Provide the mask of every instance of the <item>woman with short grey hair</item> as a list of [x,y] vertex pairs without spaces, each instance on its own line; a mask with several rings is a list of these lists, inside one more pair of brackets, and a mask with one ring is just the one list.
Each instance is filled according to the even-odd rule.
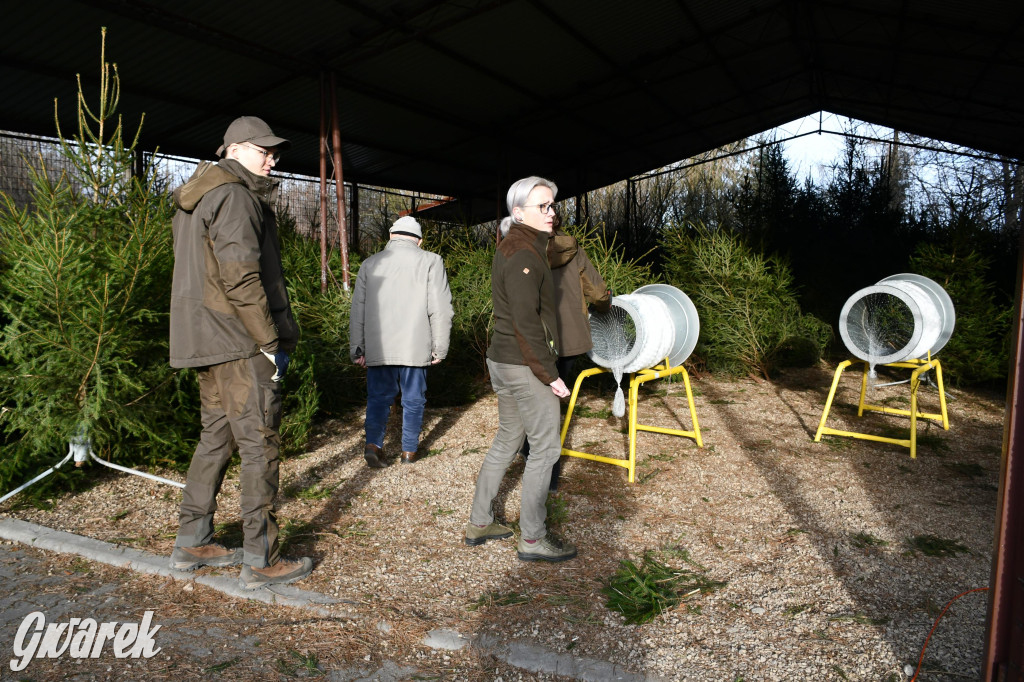
[[520,511],[521,536],[517,546],[519,560],[559,562],[576,557],[577,548],[546,531],[546,502],[552,467],[561,454],[559,399],[570,394],[555,365],[558,345],[553,280],[546,253],[553,231],[555,183],[533,175],[515,182],[506,194],[509,214],[507,234],[497,248],[492,265],[492,293],[494,328],[487,352],[487,364],[499,409],[499,428],[479,472],[465,543],[478,546],[489,540],[511,537],[513,530],[494,521],[492,505],[504,475],[527,436],[532,448],[523,472]]

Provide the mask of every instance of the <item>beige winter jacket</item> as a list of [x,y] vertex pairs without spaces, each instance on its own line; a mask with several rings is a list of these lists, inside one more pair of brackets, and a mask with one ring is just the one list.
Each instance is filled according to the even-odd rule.
[[442,258],[438,255],[421,249],[414,240],[393,237],[382,251],[365,260],[359,268],[351,302],[349,335],[351,360],[364,355],[368,366],[392,365],[428,366],[432,359],[444,359],[448,352],[453,311],[449,286]]

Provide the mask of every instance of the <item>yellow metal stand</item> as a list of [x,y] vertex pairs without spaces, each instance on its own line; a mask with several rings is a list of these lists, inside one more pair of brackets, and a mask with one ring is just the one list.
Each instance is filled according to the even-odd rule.
[[[628,482],[635,482],[636,454],[636,431],[645,431],[693,438],[699,448],[703,446],[688,373],[684,366],[669,367],[667,361],[663,364],[631,374],[628,394],[629,456],[628,460],[619,459],[575,451],[564,448],[565,439],[581,385],[585,378],[610,371],[606,369],[597,367],[585,370],[579,374],[573,389],[561,432],[561,442],[563,446],[561,454],[605,463],[628,468]],[[673,429],[637,424],[638,392],[640,385],[646,382],[671,376],[680,373],[683,378],[688,404],[693,426],[693,431]]]
[[[888,363],[883,366],[912,369],[910,384],[911,402],[909,410],[868,404],[865,401],[869,368],[869,363],[862,360],[846,360],[838,365],[814,441],[818,443],[823,435],[847,436],[862,439],[894,444],[909,448],[911,458],[916,458],[916,427],[918,418],[940,421],[945,430],[949,430],[949,423],[942,374],[941,363],[935,359]],[[862,375],[857,417],[863,416],[865,410],[910,417],[909,438],[905,439],[893,438],[829,428],[825,425],[843,370],[858,361],[864,365]],[[920,384],[920,375],[935,368],[940,404],[940,413],[926,413],[918,411],[918,391]]]

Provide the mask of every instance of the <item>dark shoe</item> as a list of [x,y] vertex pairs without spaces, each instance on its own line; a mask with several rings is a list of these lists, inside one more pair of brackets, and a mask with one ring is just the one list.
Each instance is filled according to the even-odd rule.
[[467,524],[465,536],[465,544],[472,546],[477,546],[484,543],[489,540],[494,540],[507,538],[513,536],[513,531],[509,528],[497,523],[493,522],[483,528],[471,523]]
[[304,579],[312,572],[312,560],[308,557],[303,557],[297,560],[292,561],[281,559],[272,566],[264,568],[253,568],[247,564],[243,566],[240,576],[240,585],[243,589],[252,590],[271,585],[289,584]]
[[175,547],[170,558],[170,568],[178,570],[191,571],[202,566],[221,567],[233,566],[241,563],[243,558],[243,548],[229,549],[219,544],[210,544],[194,547]]
[[549,485],[549,492],[557,492],[561,473],[561,458],[558,459],[552,468],[551,477]]
[[401,462],[404,464],[409,464],[414,463],[422,458],[418,450],[416,451],[403,451],[401,454]]
[[522,536],[518,543],[518,559],[525,561],[538,561],[559,562],[571,559],[577,556],[577,550],[575,546],[548,533],[545,537],[532,543],[528,543]]
[[364,451],[364,457],[369,467],[376,468],[384,468],[390,465],[383,459],[383,452],[381,447],[370,443],[366,443]]

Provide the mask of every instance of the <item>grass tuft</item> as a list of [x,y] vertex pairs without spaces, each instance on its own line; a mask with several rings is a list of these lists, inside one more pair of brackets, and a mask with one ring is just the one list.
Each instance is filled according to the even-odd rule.
[[593,409],[586,406],[577,406],[575,409],[575,416],[586,418],[608,419],[612,414],[610,408],[597,409]]
[[861,549],[867,549],[873,547],[881,547],[886,546],[890,543],[865,532],[859,532],[850,536],[853,545]]
[[475,611],[484,606],[508,606],[528,603],[532,599],[527,595],[514,592],[504,592],[491,591],[480,596],[477,600],[466,606],[467,611]]
[[908,544],[912,549],[920,552],[928,556],[935,556],[939,557],[954,556],[959,553],[971,554],[970,549],[954,540],[942,538],[931,534],[924,534],[911,537],[907,539]]
[[546,521],[553,526],[557,526],[568,520],[568,505],[566,500],[561,494],[549,494],[546,503],[547,516]]
[[697,593],[706,594],[726,586],[726,582],[711,580],[704,575],[690,570],[673,568],[655,558],[655,553],[649,551],[644,554],[639,566],[631,560],[620,561],[620,568],[601,590],[607,599],[606,608],[622,613],[627,624],[642,624],[652,620],[665,611],[675,608],[682,600]]

